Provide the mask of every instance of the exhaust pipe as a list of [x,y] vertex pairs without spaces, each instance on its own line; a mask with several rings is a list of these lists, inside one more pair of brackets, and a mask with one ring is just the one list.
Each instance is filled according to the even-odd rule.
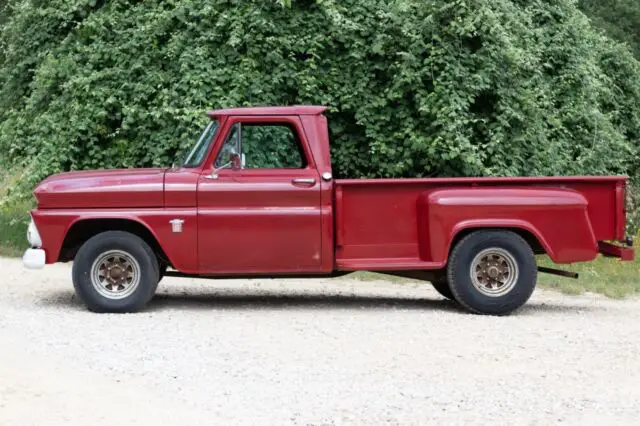
[[565,277],[577,279],[579,278],[579,274],[575,272],[572,272],[555,269],[551,268],[543,267],[538,266],[540,267],[537,268],[539,272],[551,274]]

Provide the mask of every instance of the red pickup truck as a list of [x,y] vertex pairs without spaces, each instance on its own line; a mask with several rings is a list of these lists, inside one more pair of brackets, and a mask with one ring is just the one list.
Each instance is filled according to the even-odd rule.
[[535,288],[538,270],[535,255],[545,253],[557,264],[591,261],[600,253],[629,261],[634,255],[630,240],[625,235],[625,177],[359,179],[333,180],[325,106],[297,106],[226,109],[209,112],[210,122],[181,165],[167,169],[100,170],[63,173],[44,179],[33,192],[37,200],[28,232],[30,247],[22,258],[27,267],[38,268],[47,263],[74,261],[72,276],[76,292],[90,310],[101,312],[130,312],[140,310],[151,300],[163,275],[220,277],[287,276],[329,276],[364,270],[428,279],[441,294],[475,313],[506,314],[526,303]]

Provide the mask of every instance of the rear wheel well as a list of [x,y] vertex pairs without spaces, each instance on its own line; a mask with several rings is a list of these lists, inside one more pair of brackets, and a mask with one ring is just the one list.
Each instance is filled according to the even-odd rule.
[[487,228],[481,227],[483,228],[470,228],[464,229],[456,234],[449,248],[449,255],[460,240],[461,240],[468,235],[474,232],[483,230],[500,231],[510,231],[518,235],[524,239],[536,255],[541,254],[547,254],[543,246],[535,235],[529,231],[521,228],[511,228],[507,227]]
[[68,231],[62,245],[58,261],[63,262],[72,261],[75,257],[77,252],[82,245],[93,236],[106,231],[121,231],[133,234],[141,238],[152,248],[159,262],[170,263],[164,251],[149,229],[140,223],[133,220],[123,219],[88,219],[74,223]]

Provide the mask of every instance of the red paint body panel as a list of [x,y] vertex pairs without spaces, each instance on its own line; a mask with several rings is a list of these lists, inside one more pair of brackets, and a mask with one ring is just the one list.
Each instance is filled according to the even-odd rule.
[[327,273],[332,272],[335,266],[334,261],[335,236],[334,227],[334,184],[333,180],[325,181],[320,177],[328,173],[330,176],[332,172],[329,145],[329,139],[327,118],[322,115],[310,115],[306,114],[300,116],[300,120],[301,126],[300,130],[303,134],[302,138],[308,145],[307,155],[311,156],[315,164],[320,185],[321,233],[322,249],[321,272]]
[[300,105],[298,106],[272,106],[258,107],[232,108],[215,110],[208,112],[209,117],[216,118],[226,116],[294,116],[315,115],[319,115],[328,109],[324,106],[316,106]]
[[[197,239],[197,223],[195,209],[170,209],[158,208],[156,209],[103,209],[45,210],[37,209],[32,211],[32,217],[40,232],[46,254],[46,263],[53,263],[57,262],[65,235],[74,223],[83,220],[116,219],[130,220],[141,224],[149,230],[164,250],[167,256],[176,269],[186,273],[197,273],[197,255],[195,250]],[[176,217],[184,218],[183,232],[178,234],[172,232],[169,221]]]
[[340,269],[359,269],[362,264],[381,265],[387,262],[399,264],[408,263],[413,268],[427,269],[440,268],[445,266],[450,245],[458,232],[470,228],[504,227],[525,229],[536,235],[555,262],[568,263],[591,260],[598,254],[597,241],[621,239],[615,221],[624,220],[624,212],[620,213],[619,206],[616,202],[616,188],[626,181],[625,177],[561,177],[537,178],[488,178],[336,180],[336,206],[338,242],[335,261]]
[[[295,176],[288,173],[282,176],[247,174],[236,176],[221,173],[220,178],[214,181],[201,179],[198,187],[199,271],[206,274],[255,272],[260,273],[289,272],[317,272],[321,270],[321,230],[320,187],[317,183],[312,187],[296,187],[291,183]],[[313,177],[316,171],[303,169],[296,175],[301,178]]]
[[[624,239],[626,177],[475,178],[333,180],[325,107],[311,106],[225,109],[213,111],[209,115],[219,120],[219,129],[203,163],[198,167],[186,169],[146,169],[63,173],[46,179],[34,191],[39,204],[32,217],[41,234],[48,264],[58,261],[65,236],[73,224],[83,220],[122,219],[136,222],[146,227],[164,250],[172,265],[180,272],[205,275],[250,274],[327,274],[337,270],[405,270],[438,269],[444,267],[453,242],[464,232],[480,228],[510,228],[533,234],[555,262],[566,263],[591,260],[600,252],[627,260],[633,256],[633,250],[603,242]],[[295,129],[308,165],[301,169],[260,169],[218,170],[216,178],[212,178],[213,164],[231,126],[237,122],[285,123]],[[182,232],[174,232],[170,223],[174,219],[184,220]]]
[[197,184],[201,174],[199,170],[187,169],[173,169],[169,170],[165,173],[164,190],[164,207],[189,207],[195,209],[197,205],[197,196],[196,194]]
[[106,170],[71,172],[63,173],[51,176],[40,183],[34,192],[39,208],[47,209],[74,208],[108,208],[163,207],[163,189],[164,169],[123,169],[121,170]]
[[421,232],[419,236],[420,256],[444,265],[450,249],[450,244],[459,232],[474,228],[512,228],[525,230],[533,234],[545,249],[555,263],[568,263],[593,260],[598,252],[596,240],[587,211],[588,202],[580,193],[567,189],[521,188],[468,188],[437,190],[420,196],[418,202],[419,210],[425,214],[420,215]]

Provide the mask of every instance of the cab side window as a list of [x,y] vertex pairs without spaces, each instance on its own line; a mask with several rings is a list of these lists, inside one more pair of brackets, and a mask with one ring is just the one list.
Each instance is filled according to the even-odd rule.
[[222,167],[230,161],[230,157],[235,154],[241,154],[243,159],[243,168],[248,169],[297,169],[307,167],[307,162],[294,128],[286,124],[256,123],[236,123],[230,131],[216,162],[216,167]]

